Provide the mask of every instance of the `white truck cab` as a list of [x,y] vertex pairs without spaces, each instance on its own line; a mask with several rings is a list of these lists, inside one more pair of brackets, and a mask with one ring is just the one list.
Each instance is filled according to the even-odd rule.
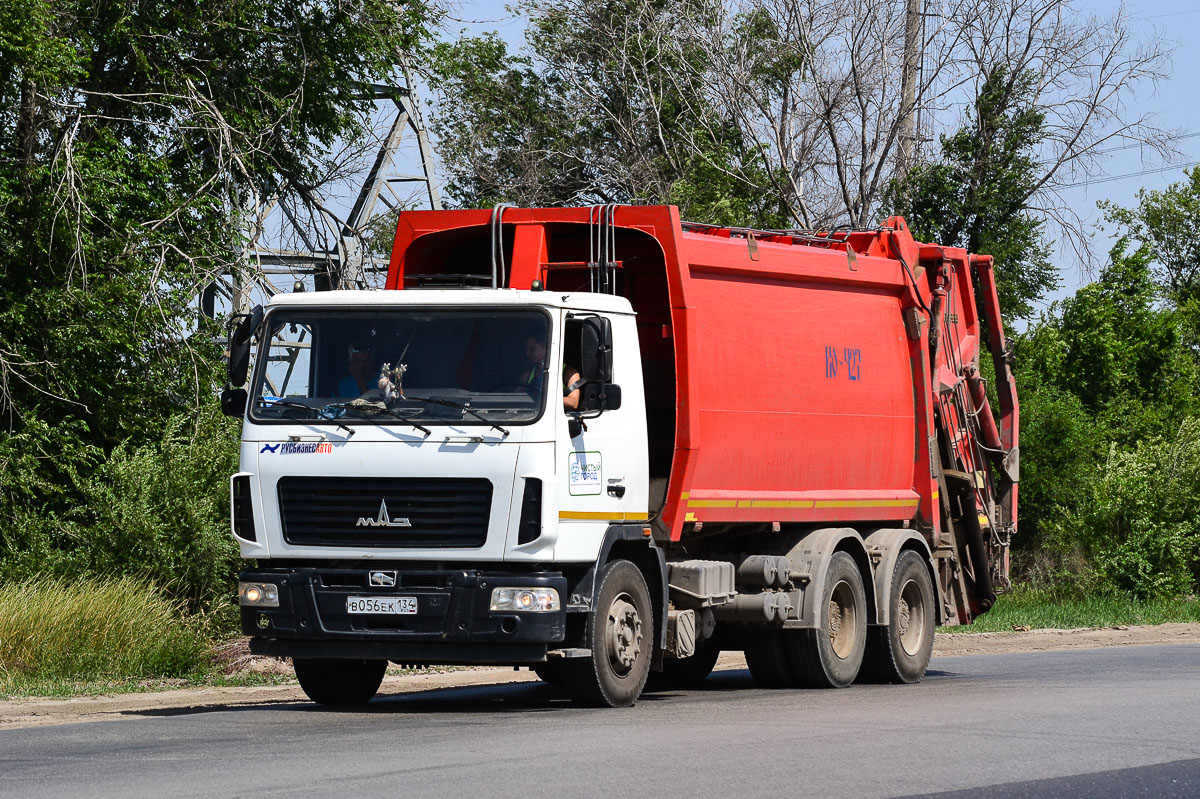
[[[249,378],[247,390],[225,391],[226,411],[244,415],[240,470],[232,479],[234,536],[244,557],[258,562],[239,579],[243,626],[258,652],[294,657],[301,683],[315,700],[341,703],[377,686],[386,662],[543,664],[562,645],[570,606],[584,610],[594,601],[601,551],[624,539],[649,553],[647,443],[641,364],[633,312],[625,298],[595,293],[557,294],[536,291],[431,289],[381,292],[345,291],[278,295],[241,325],[231,348],[231,375]],[[246,375],[247,349],[258,342],[253,371]],[[665,607],[665,585],[656,585],[654,607]],[[634,601],[629,638],[642,625]],[[578,397],[578,410],[564,409],[564,394]]]

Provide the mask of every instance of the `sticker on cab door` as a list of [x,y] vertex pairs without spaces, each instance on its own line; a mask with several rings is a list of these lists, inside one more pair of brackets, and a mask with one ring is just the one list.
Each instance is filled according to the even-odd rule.
[[569,477],[569,494],[574,496],[598,495],[602,493],[602,457],[600,452],[576,452],[569,453],[568,471]]

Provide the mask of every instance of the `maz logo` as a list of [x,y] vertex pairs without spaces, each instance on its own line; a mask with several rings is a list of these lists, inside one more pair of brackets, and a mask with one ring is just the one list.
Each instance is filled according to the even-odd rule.
[[412,526],[408,518],[399,517],[395,519],[391,519],[388,512],[386,504],[386,499],[381,499],[381,504],[377,515],[374,519],[365,517],[361,517],[356,521],[356,526],[361,527],[394,527],[407,528]]
[[369,582],[371,586],[384,587],[393,587],[396,585],[397,571],[371,571],[369,574]]

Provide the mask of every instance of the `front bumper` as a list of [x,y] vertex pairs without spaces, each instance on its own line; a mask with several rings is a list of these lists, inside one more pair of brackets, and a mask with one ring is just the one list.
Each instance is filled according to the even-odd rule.
[[[242,631],[252,637],[251,650],[255,653],[295,657],[332,657],[385,659],[408,664],[509,664],[542,662],[550,645],[565,640],[566,612],[491,612],[490,597],[496,587],[555,588],[565,603],[567,581],[560,572],[488,572],[472,570],[406,570],[373,563],[369,569],[309,568],[260,569],[240,574],[242,582],[273,583],[279,587],[279,607],[273,607],[241,606]],[[417,613],[410,615],[349,615],[346,600],[350,597],[416,597]],[[382,572],[396,584],[386,587],[371,585],[370,573]]]

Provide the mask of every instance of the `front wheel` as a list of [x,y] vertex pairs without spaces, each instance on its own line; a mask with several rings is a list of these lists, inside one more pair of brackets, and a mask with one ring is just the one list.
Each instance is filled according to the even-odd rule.
[[351,707],[364,705],[375,695],[381,683],[388,664],[386,660],[338,659],[305,659],[295,658],[292,663],[302,690],[315,703],[328,706]]
[[654,624],[649,593],[644,577],[634,564],[626,560],[613,560],[604,567],[600,576],[596,603],[589,616],[585,631],[585,646],[591,650],[591,656],[567,660],[564,675],[578,704],[597,707],[623,707],[632,705],[641,694],[649,673],[654,643]]

